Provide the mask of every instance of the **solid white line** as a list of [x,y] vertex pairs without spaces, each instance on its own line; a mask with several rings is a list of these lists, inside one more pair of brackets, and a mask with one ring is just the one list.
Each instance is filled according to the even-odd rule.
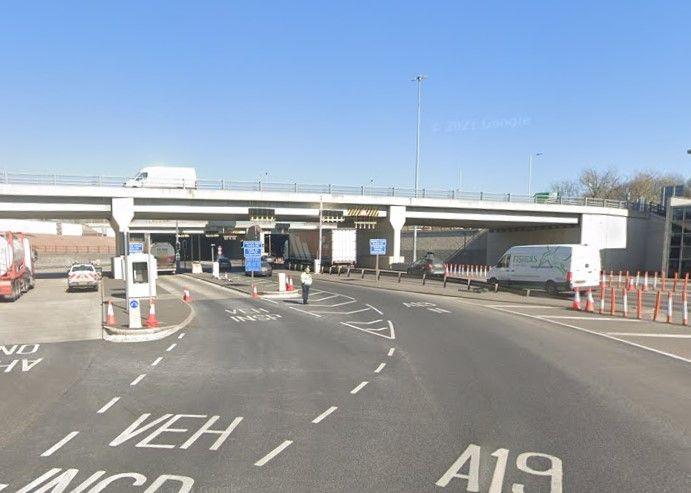
[[368,381],[364,381],[362,382],[352,390],[350,392],[351,394],[355,394],[368,384]]
[[41,457],[46,457],[51,455],[77,435],[80,432],[76,431],[72,431],[65,437],[47,450],[41,454]]
[[639,322],[642,320],[627,318],[599,317],[575,316],[568,316],[546,315],[538,315],[539,317],[547,319],[554,319],[577,320],[587,320],[600,321],[623,322]]
[[178,339],[182,339],[185,335],[185,333],[183,332],[179,334]]
[[130,384],[130,386],[135,386],[147,375],[145,374],[141,374],[133,380]]
[[375,307],[369,304],[367,304],[365,305],[371,308],[371,309],[375,311],[381,315],[383,315],[383,312],[382,312]]
[[380,373],[386,365],[386,363],[382,363],[376,368],[378,369],[375,369],[374,373]]
[[336,406],[331,406],[330,408],[325,411],[313,420],[312,419],[312,423],[316,424],[320,422],[325,418],[338,409]]
[[290,440],[285,440],[285,441],[261,459],[254,464],[254,465],[259,467],[263,466],[267,463],[273,458],[294,442]]
[[[681,356],[656,349],[604,333],[591,330],[556,320],[547,319],[532,315],[499,308],[494,308],[503,312],[527,317],[571,328],[583,332],[602,337],[620,342],[632,346],[665,356],[688,363],[691,363],[691,359],[685,358]],[[459,302],[478,306],[478,304],[459,300]]]
[[166,350],[168,352],[172,351],[176,346],[178,344],[174,343],[170,345]]
[[119,401],[120,397],[114,397],[114,398],[110,400],[110,401],[97,411],[97,413],[102,414],[106,412],[109,408],[117,402]]
[[370,310],[370,308],[364,308],[362,309],[347,312],[331,311],[315,311],[315,313],[311,313],[316,315],[316,313],[329,314],[333,314],[350,315],[352,314],[364,312]]
[[607,335],[616,336],[646,337],[672,338],[691,338],[691,334],[671,334],[649,333],[637,333],[615,332],[606,332]]
[[485,306],[493,308],[553,308],[558,309],[563,308],[558,306],[535,305],[525,304],[527,305],[479,305],[481,306]]
[[376,323],[383,322],[383,319],[378,319],[373,321],[367,322],[351,321],[343,322],[348,324],[365,325],[370,325]]
[[0,484],[0,491],[1,491],[7,487],[9,485],[7,484]]
[[391,347],[387,355],[390,357],[394,354],[395,350],[395,348]]
[[318,318],[321,318],[321,315],[307,311],[291,306],[288,307],[288,308],[304,313],[314,316]]
[[158,357],[157,359],[152,362],[150,366],[156,366],[161,362],[163,358],[162,357]]

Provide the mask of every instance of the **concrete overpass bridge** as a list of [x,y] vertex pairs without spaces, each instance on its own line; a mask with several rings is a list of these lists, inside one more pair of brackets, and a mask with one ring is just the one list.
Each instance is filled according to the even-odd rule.
[[359,251],[363,252],[360,264],[369,262],[366,245],[369,238],[381,237],[389,239],[388,262],[401,262],[401,229],[406,225],[486,228],[490,230],[487,249],[487,262],[493,262],[511,244],[562,242],[590,244],[606,250],[619,251],[616,262],[623,262],[624,257],[635,257],[638,264],[645,258],[646,216],[628,209],[624,202],[593,199],[562,199],[545,202],[532,197],[507,194],[461,193],[457,191],[419,190],[373,187],[346,187],[330,185],[274,184],[200,179],[197,189],[128,188],[123,186],[125,178],[14,174],[0,174],[0,218],[108,220],[116,231],[135,230],[173,231],[176,222],[190,229],[218,231],[222,228],[242,228],[257,221],[270,228],[277,224],[291,224],[302,227],[317,227],[320,218],[331,227],[359,227]]

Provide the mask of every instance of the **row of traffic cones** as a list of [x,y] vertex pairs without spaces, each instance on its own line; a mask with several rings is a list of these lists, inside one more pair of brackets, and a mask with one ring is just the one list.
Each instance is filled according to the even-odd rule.
[[[594,299],[592,293],[592,289],[589,288],[587,291],[585,308],[584,306],[582,310],[586,312],[593,313],[594,311]],[[581,311],[581,301],[580,290],[576,289],[574,292],[574,297],[572,303],[572,309],[577,311]]]
[[[158,327],[160,324],[156,316],[155,301],[150,298],[150,304],[149,313],[145,323],[146,326],[150,328]],[[105,324],[108,326],[117,326],[117,321],[114,312],[112,301],[109,299]],[[183,291],[183,302],[191,302],[192,298],[189,289],[185,288]]]

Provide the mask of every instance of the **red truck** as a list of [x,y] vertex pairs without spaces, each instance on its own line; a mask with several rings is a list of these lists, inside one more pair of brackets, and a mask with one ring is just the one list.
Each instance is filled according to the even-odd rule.
[[32,251],[30,241],[22,233],[0,232],[0,298],[11,301],[15,301],[24,293],[34,287],[34,273]]

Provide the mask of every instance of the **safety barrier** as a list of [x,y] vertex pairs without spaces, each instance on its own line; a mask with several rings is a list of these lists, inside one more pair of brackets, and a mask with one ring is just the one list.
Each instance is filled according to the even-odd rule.
[[667,277],[664,272],[657,272],[639,271],[634,272],[620,271],[610,271],[608,272],[602,271],[600,275],[600,284],[608,288],[625,288],[629,291],[634,291],[638,289],[645,291],[655,291],[660,290],[665,292],[669,289],[672,293],[687,291],[688,287],[689,275],[687,272],[682,279],[677,272],[671,277]]

